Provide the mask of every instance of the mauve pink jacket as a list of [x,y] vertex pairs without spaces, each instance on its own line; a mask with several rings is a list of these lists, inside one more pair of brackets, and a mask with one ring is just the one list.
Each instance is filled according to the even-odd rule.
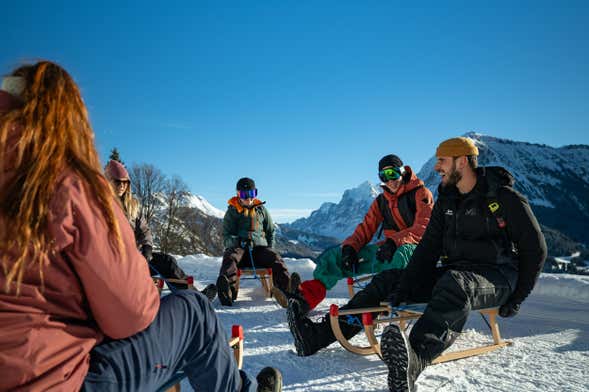
[[[143,330],[154,320],[159,308],[159,294],[150,277],[147,263],[137,249],[133,233],[123,212],[113,197],[114,212],[118,220],[124,245],[122,259],[110,245],[107,226],[95,199],[81,179],[72,170],[66,170],[60,177],[50,205],[49,230],[54,241],[54,252],[42,257],[44,286],[42,290],[37,260],[30,260],[20,288],[20,296],[5,293],[6,276],[4,268],[0,268],[0,391],[79,391],[88,370],[90,350],[107,336],[114,339],[126,338]],[[0,152],[0,158],[9,165],[0,175],[0,192],[13,174],[10,169],[10,143],[7,151]],[[0,112],[8,110],[18,103],[7,93],[0,91]],[[10,222],[0,214],[0,237],[10,233]],[[14,258],[0,251],[0,260],[7,256],[9,267]],[[9,140],[15,141],[18,136],[18,128],[15,128]]]

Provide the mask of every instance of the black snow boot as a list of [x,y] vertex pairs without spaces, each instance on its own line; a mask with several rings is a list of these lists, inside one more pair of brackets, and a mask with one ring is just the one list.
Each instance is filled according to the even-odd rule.
[[209,284],[200,292],[207,297],[209,301],[213,301],[217,294],[217,288],[215,284]]
[[281,372],[277,369],[272,367],[266,367],[261,370],[256,377],[258,384],[257,392],[282,392],[282,376]]
[[427,364],[417,356],[404,334],[397,325],[391,324],[384,329],[381,338],[381,351],[383,359],[389,370],[388,381],[389,391],[394,392],[411,392],[415,391],[415,383],[419,375],[423,370]]
[[328,318],[324,317],[320,322],[314,322],[305,316],[304,309],[301,309],[301,303],[292,297],[288,302],[287,317],[290,331],[293,337],[297,355],[302,356],[309,356],[315,353],[319,350],[327,346],[336,340],[331,329]]
[[232,292],[230,286],[229,282],[226,276],[220,275],[217,280],[216,285],[218,297],[221,304],[225,306],[232,306],[233,302]]
[[276,300],[283,308],[287,308],[288,304],[288,300],[291,298],[303,298],[300,294],[299,287],[301,280],[299,273],[293,272],[290,276],[288,289],[286,292],[275,286],[273,286],[271,291],[273,296]]
[[290,274],[290,275],[288,291],[290,293],[294,293],[299,291],[299,286],[301,283],[301,279],[300,275],[296,272],[294,272]]

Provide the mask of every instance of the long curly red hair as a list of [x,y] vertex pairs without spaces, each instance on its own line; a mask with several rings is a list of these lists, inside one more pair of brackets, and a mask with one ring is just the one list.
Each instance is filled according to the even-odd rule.
[[[78,87],[70,75],[58,64],[48,61],[41,61],[35,64],[21,66],[10,74],[25,78],[25,87],[22,93],[23,105],[17,109],[0,114],[0,171],[10,164],[10,171],[15,174],[0,193],[0,213],[7,218],[10,227],[0,239],[0,253],[2,257],[2,271],[6,277],[6,292],[10,291],[11,282],[16,282],[18,293],[28,262],[38,263],[43,282],[42,255],[50,253],[52,240],[48,233],[48,208],[57,184],[58,176],[66,168],[70,168],[82,178],[89,192],[95,196],[109,229],[110,244],[121,256],[122,242],[120,228],[114,214],[113,205],[114,199],[112,191],[103,175],[94,142],[94,134],[89,121],[87,111]],[[7,145],[9,134],[15,126],[19,127],[17,144]],[[9,148],[15,150],[9,163],[3,160]]]

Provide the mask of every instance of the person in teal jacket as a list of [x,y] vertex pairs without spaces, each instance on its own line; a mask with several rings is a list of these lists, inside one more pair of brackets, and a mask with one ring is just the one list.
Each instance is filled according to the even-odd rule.
[[[313,274],[314,279],[302,282],[299,287],[291,292],[275,293],[277,301],[287,301],[292,298],[300,303],[300,308],[307,312],[316,307],[326,296],[326,291],[332,288],[343,278],[372,273],[376,273],[393,268],[402,269],[406,266],[429,221],[433,205],[433,195],[417,177],[409,166],[404,166],[402,161],[398,156],[391,154],[383,157],[379,162],[378,169],[383,191],[372,203],[362,222],[357,226],[353,234],[343,241],[342,246],[333,247],[324,251],[316,260],[316,267]],[[369,244],[380,227],[385,239],[373,244]],[[286,297],[281,300],[280,295]]]
[[[272,268],[273,283],[278,288],[286,292],[290,292],[291,284],[291,277],[284,262],[276,251],[272,249],[274,242],[275,228],[271,217],[263,202],[257,198],[257,189],[253,179],[245,177],[238,180],[236,187],[237,195],[228,200],[228,207],[223,220],[223,238],[225,250],[217,283],[218,296],[221,303],[226,306],[231,306],[237,297],[237,272],[239,268],[250,268],[255,267]],[[296,285],[300,284],[300,279],[297,275],[296,281]],[[286,307],[287,303],[285,302],[282,306]]]

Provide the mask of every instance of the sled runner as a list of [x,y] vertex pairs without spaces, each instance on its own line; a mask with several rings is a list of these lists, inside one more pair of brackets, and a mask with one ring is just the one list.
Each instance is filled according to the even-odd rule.
[[[330,323],[334,334],[339,343],[347,350],[353,353],[361,355],[367,355],[376,354],[382,358],[380,348],[380,344],[375,334],[375,329],[378,324],[388,324],[392,322],[397,322],[402,330],[406,331],[408,322],[418,319],[422,315],[422,311],[411,308],[399,309],[392,309],[390,305],[384,303],[377,307],[343,310],[339,310],[338,305],[332,304],[330,308]],[[489,308],[477,310],[481,315],[489,327],[491,331],[493,339],[493,343],[479,347],[457,351],[450,352],[443,354],[434,360],[431,364],[436,364],[478,355],[492,351],[512,344],[512,342],[503,340],[501,337],[497,320],[498,308]],[[340,328],[339,322],[342,316],[347,316],[347,322],[353,323],[362,326],[369,344],[363,347],[354,345],[345,338]],[[373,316],[374,312],[380,315],[390,315],[387,317],[377,317],[375,320]]]
[[[272,275],[272,268],[258,268],[254,269],[250,268],[243,268],[238,270],[237,274],[236,289],[239,293],[240,279],[259,279],[263,289],[267,297],[271,297],[271,291],[273,286]],[[246,276],[248,277],[242,277],[242,275]]]
[[[233,353],[238,367],[240,369],[242,368],[243,360],[243,344],[244,340],[243,327],[240,325],[232,325],[232,336],[229,342],[229,346],[233,349]],[[157,392],[180,392],[180,383],[185,377],[184,371],[178,371],[174,376],[174,377],[161,387],[159,388]]]

